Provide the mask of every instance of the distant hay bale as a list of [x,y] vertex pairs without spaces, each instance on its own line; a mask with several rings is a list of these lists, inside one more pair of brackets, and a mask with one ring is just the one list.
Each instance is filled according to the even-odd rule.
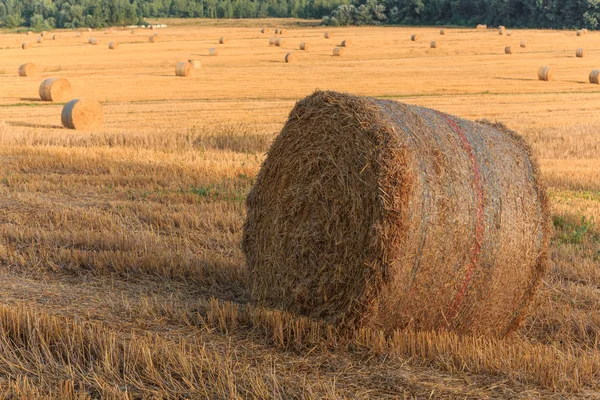
[[92,32],[92,28],[88,28],[88,32]]
[[584,35],[588,33],[588,29],[586,28],[585,28],[581,30]]
[[42,31],[40,34],[41,37],[45,37],[47,33],[46,31]]
[[600,84],[600,69],[598,70],[592,70],[589,76],[589,79],[590,83],[595,84]]
[[440,29],[440,35],[445,35],[445,29]]
[[52,40],[57,40],[57,36],[58,35],[54,34],[53,33]]
[[41,36],[37,38],[37,43],[39,44],[43,43],[43,36],[42,38]]
[[21,46],[23,50],[29,49],[31,46],[31,44],[27,42],[23,42]]
[[430,47],[433,48],[437,48],[437,41],[433,41],[430,43]]
[[505,49],[505,54],[512,54],[512,51],[511,46],[506,46]]
[[327,39],[329,39],[333,37],[333,34],[329,32],[325,32],[324,34],[324,38]]
[[61,118],[62,124],[66,129],[85,130],[94,129],[100,127],[104,121],[104,112],[101,104],[96,101],[88,99],[74,99],[65,105],[62,111]]
[[133,28],[130,32],[131,34],[135,34],[136,32]]
[[188,77],[192,75],[193,67],[191,63],[187,62],[178,62],[176,65],[176,76],[183,77]]
[[275,35],[279,34],[279,29],[275,29],[274,33]]
[[411,35],[411,41],[416,41],[418,40],[418,36],[416,34],[412,34],[414,35]]
[[305,51],[309,51],[310,49],[310,44],[307,42],[301,42],[299,46],[299,49]]
[[333,56],[342,56],[344,52],[344,48],[342,47],[335,47],[333,50]]
[[284,29],[280,29],[279,32],[280,35],[286,34],[288,32]]
[[216,48],[210,48],[209,51],[209,56],[217,56],[218,54],[218,49]]
[[99,42],[95,37],[94,39],[93,37],[88,39],[88,43],[92,45],[98,45],[99,43]]
[[40,97],[43,101],[62,102],[71,99],[71,85],[66,79],[62,78],[48,78],[41,83],[39,90]]
[[149,42],[152,43],[156,43],[160,40],[158,35],[153,35],[149,37]]
[[278,47],[280,47],[284,45],[285,44],[285,40],[282,38],[277,38],[275,44]]
[[582,58],[586,56],[587,54],[587,52],[582,48],[578,48],[576,51],[576,57],[578,58]]
[[478,24],[476,28],[476,29],[480,30],[484,30],[487,29],[487,25],[483,24]]
[[517,328],[527,313],[549,263],[550,213],[546,192],[532,151],[520,136],[499,124],[469,121],[430,109],[391,101],[331,92],[318,92],[297,103],[284,127],[273,142],[246,200],[247,212],[241,240],[254,298],[260,306],[277,307],[352,329],[375,327],[387,334],[406,328],[422,331],[450,329],[459,333],[502,337]]
[[199,60],[193,59],[188,60],[188,61],[192,66],[195,69],[200,69],[201,67],[201,61]]
[[579,29],[576,33],[577,36],[582,36],[583,34],[584,33],[580,30]]
[[276,44],[277,38],[273,37],[269,38],[269,45],[271,46],[275,46]]
[[351,47],[352,45],[352,44],[351,40],[346,39],[342,41],[340,45],[342,47]]
[[508,30],[507,32],[506,30],[506,36],[512,36],[512,31]]
[[520,43],[520,47],[522,48],[526,48],[527,47],[527,43],[526,40],[522,40]]
[[263,35],[266,31],[266,27],[262,27],[261,32]]
[[505,31],[505,28],[502,27],[498,29],[498,34],[500,35],[504,35]]
[[24,77],[29,77],[37,75],[37,68],[35,64],[31,63],[27,63],[22,65],[19,67],[19,76]]
[[224,37],[220,37],[219,40],[219,44],[227,44],[229,41],[230,40]]
[[28,36],[32,34],[34,32],[30,31],[26,31],[28,32],[26,33]]
[[81,32],[77,32],[76,35],[76,37],[82,37],[82,33]]
[[292,52],[290,52],[285,55],[285,62],[288,63],[293,63],[296,59],[296,55]]
[[553,70],[551,66],[542,66],[538,71],[538,79],[544,81],[549,81],[553,80]]

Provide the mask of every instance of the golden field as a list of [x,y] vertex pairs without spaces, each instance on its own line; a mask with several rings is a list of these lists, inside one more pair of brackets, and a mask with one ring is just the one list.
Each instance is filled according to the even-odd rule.
[[[0,397],[25,398],[276,398],[600,398],[600,86],[587,83],[590,70],[600,68],[600,32],[577,37],[574,31],[513,30],[509,38],[494,30],[448,29],[443,37],[437,28],[362,27],[328,28],[304,20],[163,20],[170,27],[153,31],[146,29],[86,32],[56,31],[39,45],[34,35],[4,31],[0,36],[0,299]],[[550,194],[555,231],[552,243],[552,265],[529,318],[516,334],[504,340],[455,336],[449,333],[399,332],[389,338],[369,329],[341,335],[330,326],[275,310],[262,309],[252,303],[240,245],[244,201],[274,136],[280,130],[295,102],[317,89],[344,91],[422,105],[470,119],[499,120],[526,137],[538,155]],[[61,125],[62,104],[39,102],[38,87],[46,77],[67,77],[75,97],[93,98],[104,104],[105,126],[92,132],[64,130]],[[192,58],[203,63],[191,78],[175,77],[175,63]],[[33,61],[40,71],[36,77],[18,77],[19,65]],[[537,70],[545,64],[555,67],[555,81],[537,81]],[[267,45],[275,27],[286,28],[282,48]],[[342,57],[332,57],[333,48],[345,39],[353,42]],[[293,50],[298,58],[287,65],[283,56]],[[309,53],[297,50],[302,41],[312,44]],[[586,58],[574,57],[579,46],[589,51]],[[108,50],[109,41],[119,41],[118,50]],[[219,48],[219,56],[207,56],[211,47]],[[156,31],[161,39],[155,44],[148,40]],[[221,35],[230,39],[229,44],[217,44]],[[101,43],[95,46],[87,44],[91,36]],[[24,41],[32,42],[31,49],[21,50]],[[514,54],[503,54],[509,44]]]

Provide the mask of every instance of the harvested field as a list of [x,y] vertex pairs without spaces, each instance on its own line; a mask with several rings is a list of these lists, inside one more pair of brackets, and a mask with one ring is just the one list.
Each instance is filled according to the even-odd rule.
[[[73,31],[55,31],[59,38],[22,50],[25,32],[0,34],[0,104],[1,270],[0,342],[3,348],[0,369],[0,397],[7,398],[312,398],[452,398],[595,398],[600,391],[600,186],[599,85],[590,83],[590,72],[599,68],[600,33],[591,31],[577,38],[573,31],[515,29],[509,38],[494,29],[457,28],[423,27],[321,27],[316,20],[149,20],[170,25],[155,43],[149,43],[150,29],[115,30],[110,40],[121,43],[120,51],[86,44],[91,33],[78,38]],[[346,92],[427,107],[470,120],[501,121],[530,142],[548,191],[553,229],[550,242],[550,264],[528,316],[517,330],[505,339],[405,329],[386,335],[376,326],[341,332],[326,322],[256,304],[241,247],[246,201],[271,142],[283,127],[297,101],[318,89]],[[105,123],[93,131],[64,130],[60,116],[65,102],[41,102],[38,91],[42,81],[49,77],[69,79],[73,98],[88,98],[102,103]],[[185,80],[173,74],[176,60],[200,59],[203,68]],[[267,36],[260,33],[262,26],[285,28],[287,44],[280,48],[267,45]],[[283,64],[284,56],[304,41],[312,46],[292,63]],[[27,61],[38,66],[38,78],[19,78],[17,69]],[[540,82],[535,73],[547,64],[555,70],[553,81]],[[342,57],[332,57],[333,47],[345,38],[353,42]],[[231,40],[215,58],[207,54],[220,36]],[[574,57],[578,46],[589,52],[585,58]],[[512,45],[514,56],[504,55],[505,46]],[[434,39],[439,45],[435,51],[428,46]]]

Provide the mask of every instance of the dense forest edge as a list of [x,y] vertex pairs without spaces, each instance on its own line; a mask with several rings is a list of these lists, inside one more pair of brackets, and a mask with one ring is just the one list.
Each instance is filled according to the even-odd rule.
[[529,28],[581,28],[596,29],[600,27],[600,0],[0,0],[0,27],[15,28],[22,26],[38,31],[59,28],[76,28],[85,27],[96,28],[144,24],[145,18],[251,18],[285,17],[321,19],[325,26],[392,24],[472,26],[482,24]]

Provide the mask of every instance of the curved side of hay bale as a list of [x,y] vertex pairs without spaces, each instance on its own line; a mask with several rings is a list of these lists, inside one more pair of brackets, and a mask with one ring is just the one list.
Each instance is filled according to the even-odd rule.
[[275,44],[277,47],[281,47],[281,46],[285,45],[285,40],[281,38],[277,38],[275,42]]
[[201,61],[199,60],[193,59],[188,60],[188,61],[192,66],[195,69],[200,69],[201,67]]
[[115,41],[113,41],[109,43],[109,49],[113,50],[118,49],[119,45],[119,43]]
[[578,58],[582,58],[586,56],[587,54],[587,52],[582,48],[578,48],[576,51],[576,57]]
[[335,47],[333,50],[333,56],[342,56],[344,52],[344,48],[342,47]]
[[506,46],[505,49],[505,54],[512,54],[512,51],[511,46]]
[[352,45],[352,44],[351,40],[346,39],[342,41],[340,45],[342,47],[351,47]]
[[269,38],[269,45],[271,46],[275,46],[276,44],[277,38],[273,37]]
[[295,54],[292,52],[290,52],[285,55],[285,62],[287,63],[291,63],[295,62],[296,58]]
[[176,64],[176,76],[184,77],[188,77],[192,75],[193,65],[188,62],[180,62]]
[[411,41],[416,41],[418,38],[419,37],[415,34],[414,34],[412,35],[411,36]]
[[301,42],[299,46],[299,49],[305,51],[309,51],[310,49],[310,44],[307,42]]
[[39,90],[40,98],[44,101],[62,102],[71,99],[71,85],[66,79],[62,78],[48,78],[41,83]]
[[520,47],[522,48],[526,48],[527,47],[527,43],[526,40],[522,40],[520,43]]
[[230,40],[224,37],[220,37],[219,40],[219,44],[227,44],[229,41]]
[[35,64],[31,63],[27,63],[22,65],[19,67],[19,76],[23,77],[34,76],[37,74],[37,68]]
[[27,42],[23,42],[21,46],[23,50],[29,49],[31,46],[31,44]]
[[104,120],[104,112],[101,104],[96,101],[87,99],[74,99],[66,104],[62,111],[61,118],[62,126],[68,129],[87,130],[97,128],[103,124]]
[[437,41],[433,41],[430,43],[430,47],[433,48],[437,48]]
[[214,48],[210,48],[209,51],[209,56],[217,56],[218,54],[218,49]]
[[471,122],[430,109],[390,101],[330,92],[317,92],[296,104],[281,132],[272,145],[247,200],[247,217],[243,230],[242,246],[252,282],[252,292],[258,302],[350,327],[378,327],[388,333],[408,327],[418,330],[450,329],[462,333],[502,336],[518,327],[547,268],[550,231],[548,202],[532,152],[520,136],[498,124]]
[[600,69],[598,70],[592,70],[589,76],[589,79],[590,83],[596,84],[600,84]]
[[553,70],[551,66],[542,66],[538,71],[538,79],[544,81],[551,81],[553,78]]

